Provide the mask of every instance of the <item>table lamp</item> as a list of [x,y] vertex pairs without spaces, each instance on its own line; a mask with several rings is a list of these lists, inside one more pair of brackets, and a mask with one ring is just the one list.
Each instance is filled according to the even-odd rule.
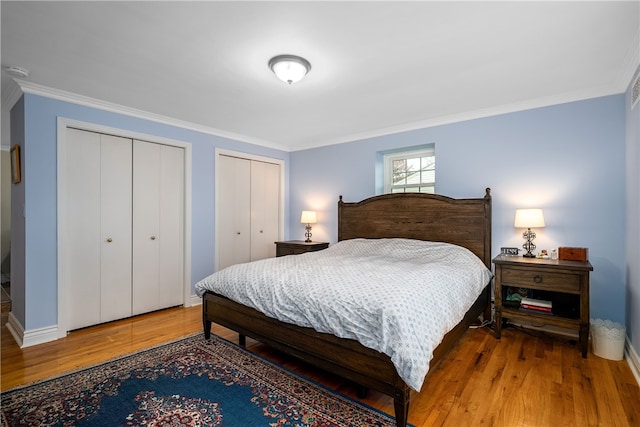
[[311,224],[315,224],[317,222],[316,211],[302,211],[301,219],[301,223],[306,224],[305,228],[306,230],[305,236],[306,238],[305,242],[307,243],[311,242],[311,228],[312,230]]

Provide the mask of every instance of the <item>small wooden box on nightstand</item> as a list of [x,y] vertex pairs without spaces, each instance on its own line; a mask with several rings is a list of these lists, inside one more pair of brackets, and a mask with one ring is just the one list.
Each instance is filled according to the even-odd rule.
[[[572,329],[578,331],[582,357],[587,357],[589,330],[589,275],[593,268],[589,262],[530,258],[526,258],[518,256],[500,255],[493,259],[495,268],[494,288],[495,306],[496,336],[500,339],[503,319],[530,320],[549,325]],[[545,300],[552,300],[552,313],[540,313],[523,310],[518,307],[505,305],[507,292],[509,287],[524,288],[543,295]]]
[[329,246],[329,242],[307,242],[299,240],[293,240],[291,241],[283,241],[275,242],[276,246],[276,257],[288,255],[292,255],[301,254],[308,252],[313,252],[325,249]]

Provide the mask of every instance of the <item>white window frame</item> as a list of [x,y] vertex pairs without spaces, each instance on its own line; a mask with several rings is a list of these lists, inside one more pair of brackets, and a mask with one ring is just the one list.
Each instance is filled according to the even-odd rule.
[[[384,172],[384,193],[392,193],[392,189],[409,188],[419,187],[421,192],[435,194],[435,165],[434,168],[434,182],[425,184],[421,183],[416,185],[414,184],[393,185],[393,162],[397,160],[406,159],[410,159],[420,157],[435,157],[435,146],[431,146],[415,150],[401,151],[386,154],[383,156]],[[423,191],[423,189],[428,189],[428,191]]]

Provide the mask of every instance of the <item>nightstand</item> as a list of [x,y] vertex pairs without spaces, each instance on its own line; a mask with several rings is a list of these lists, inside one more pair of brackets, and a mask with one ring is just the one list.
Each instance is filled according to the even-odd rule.
[[328,248],[329,244],[328,242],[307,242],[299,240],[294,240],[290,241],[283,241],[275,242],[276,246],[276,257],[288,255],[292,255],[301,254],[309,252],[313,252],[321,250]]
[[[495,308],[496,336],[500,339],[503,319],[525,320],[561,327],[578,331],[582,357],[587,357],[590,318],[589,309],[589,275],[593,268],[589,262],[569,261],[531,258],[525,258],[520,256],[498,255],[493,261],[495,268],[494,288]],[[519,308],[519,303],[512,307],[506,298],[508,287],[529,289],[534,298],[552,301],[552,313],[540,313],[523,310]]]

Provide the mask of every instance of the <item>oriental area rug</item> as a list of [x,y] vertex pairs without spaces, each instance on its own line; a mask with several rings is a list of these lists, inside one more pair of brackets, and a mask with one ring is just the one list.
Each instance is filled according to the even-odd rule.
[[208,341],[200,334],[73,373],[2,393],[1,406],[3,426],[206,426],[247,427],[313,426],[326,427],[395,426],[395,418],[330,390],[291,371],[215,336]]

